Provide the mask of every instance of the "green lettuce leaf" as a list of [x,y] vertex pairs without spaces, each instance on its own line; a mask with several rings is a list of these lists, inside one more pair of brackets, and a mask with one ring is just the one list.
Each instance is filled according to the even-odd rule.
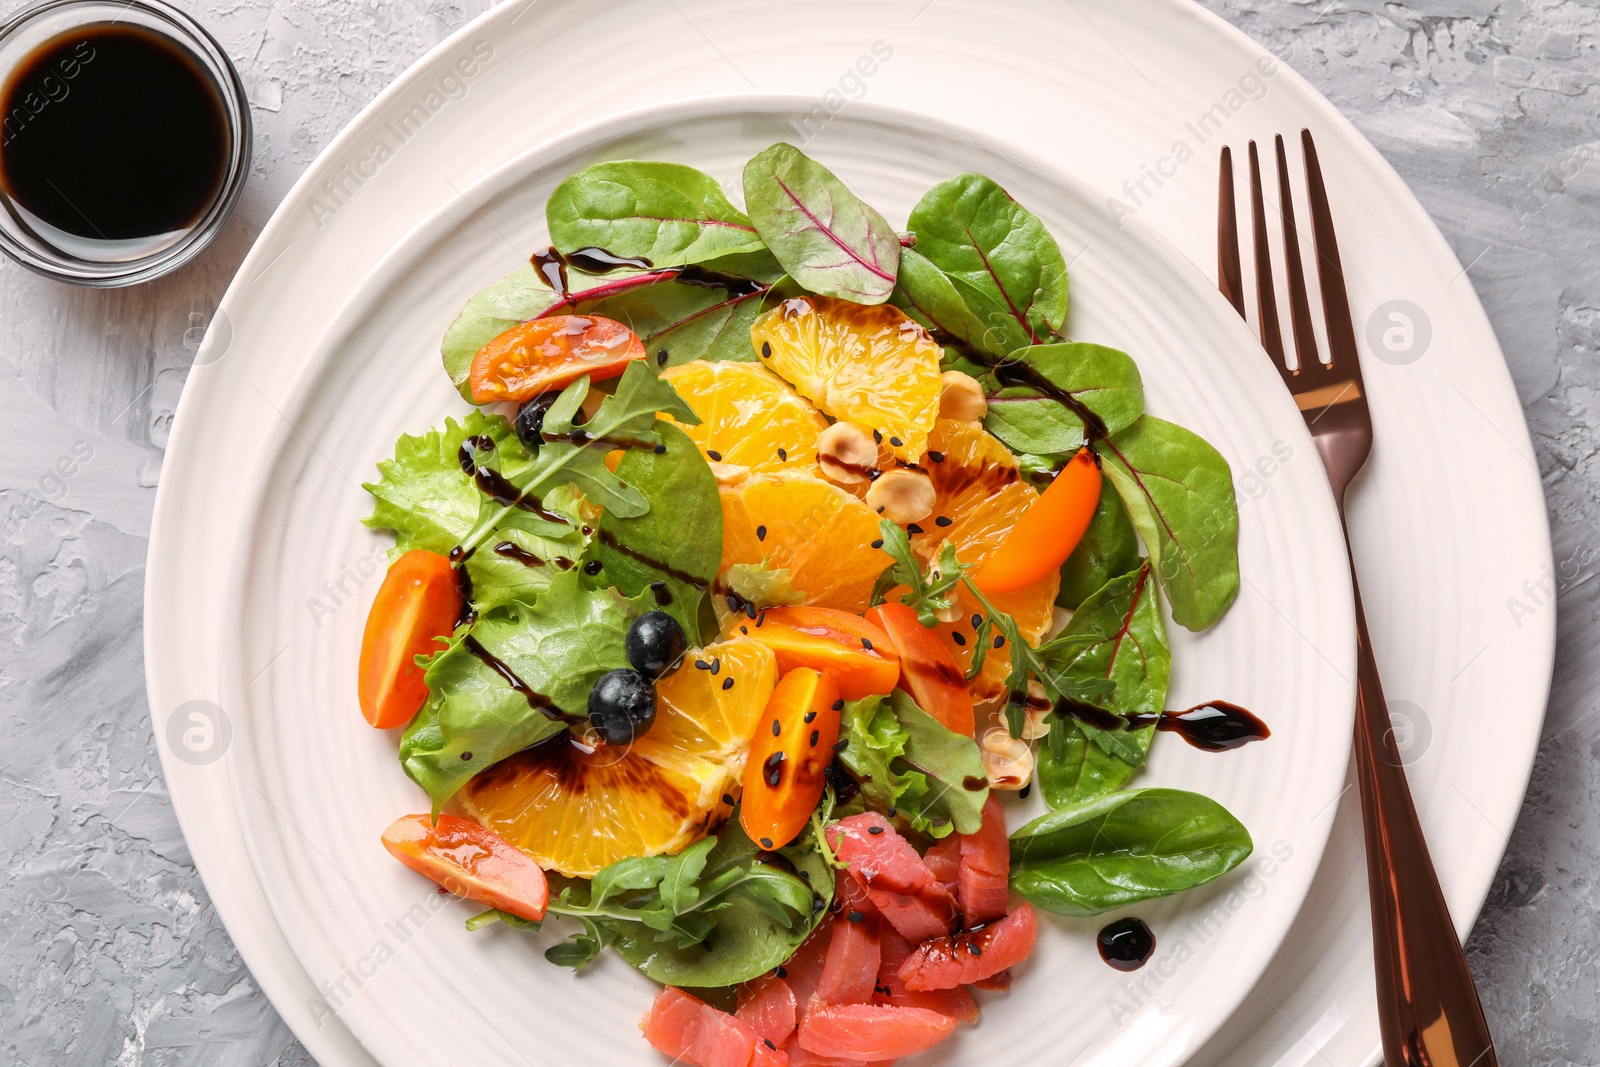
[[523,451],[506,419],[474,410],[460,422],[448,417],[443,427],[418,436],[404,435],[397,441],[393,458],[378,462],[379,481],[363,485],[374,497],[374,511],[363,522],[371,528],[392,530],[396,537],[395,557],[413,549],[424,549],[446,556],[463,538],[477,518],[482,495],[461,467],[460,450],[468,437],[489,437],[495,444],[494,455]]
[[653,425],[662,453],[630,447],[619,464],[615,476],[642,493],[649,507],[641,516],[620,516],[610,511],[602,512],[590,557],[601,564],[603,579],[630,597],[645,593],[679,622],[692,647],[701,647],[715,638],[714,618],[709,633],[700,623],[711,612],[702,610],[712,578],[716,577],[722,554],[722,513],[716,481],[704,457],[688,436],[675,426],[659,419]]
[[1190,630],[1201,631],[1219,622],[1238,594],[1240,583],[1237,549],[1238,513],[1229,463],[1206,441],[1182,427],[1147,415],[1100,445],[1105,477],[1112,482],[1145,546],[1172,611],[1173,619]]
[[620,256],[647,258],[653,267],[698,263],[729,253],[759,251],[763,246],[750,220],[729,201],[715,178],[693,167],[675,163],[623,160],[594,164],[560,182],[547,201],[546,214],[553,245],[564,251],[597,246]]
[[831,172],[790,144],[777,143],[751,159],[744,169],[743,183],[747,210],[761,238],[789,276],[810,292],[866,304],[884,303],[894,288],[900,253],[899,235],[878,212],[858,198]]
[[897,691],[891,698],[873,697],[847,703],[841,714],[841,737],[846,743],[838,758],[860,785],[860,791],[849,809],[895,810],[897,818],[919,832],[938,839],[953,832],[974,833],[980,827],[988,786],[977,745],[971,738],[956,734],[922,711],[908,696]]

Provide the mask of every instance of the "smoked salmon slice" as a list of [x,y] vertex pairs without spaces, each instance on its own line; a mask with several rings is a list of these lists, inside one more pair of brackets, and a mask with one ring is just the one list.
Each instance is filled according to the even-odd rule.
[[916,850],[878,813],[869,811],[843,819],[827,828],[828,841],[840,859],[849,865],[849,873],[867,889],[869,897],[886,920],[908,940],[914,943],[949,933],[955,926],[957,914],[956,902],[949,892],[940,884]]
[[829,1004],[871,1003],[880,964],[880,921],[878,911],[868,902],[865,891],[856,886],[851,876],[841,871],[838,879],[840,887],[837,893],[842,908],[832,922],[832,934],[817,992],[818,999]]
[[666,987],[657,997],[641,1025],[645,1038],[654,1048],[676,1060],[700,1067],[750,1067],[759,1040],[755,1030],[746,1023],[674,987]]
[[969,1023],[977,1023],[980,1016],[979,1006],[965,987],[959,986],[949,989],[922,991],[909,991],[898,971],[913,951],[912,946],[893,929],[882,930],[880,937],[881,961],[874,1003],[923,1008],[941,1013]]
[[1008,900],[1010,848],[1003,808],[997,796],[991,793],[984,806],[981,828],[976,833],[959,837],[958,897],[966,927],[970,928],[1005,917]]
[[920,991],[952,988],[985,980],[1022,961],[1031,951],[1037,935],[1037,920],[1031,905],[1025,903],[1008,916],[980,929],[932,939],[917,947],[898,971],[909,990]]
[[760,1038],[780,1046],[788,1040],[797,1025],[798,1011],[794,992],[787,981],[773,974],[742,984],[738,990],[735,1017],[750,1026]]
[[943,1040],[957,1025],[956,1019],[922,1008],[881,1005],[852,1004],[848,1005],[818,1005],[807,1012],[798,1030],[798,1044],[806,1051],[856,1064],[896,1059],[925,1052]]

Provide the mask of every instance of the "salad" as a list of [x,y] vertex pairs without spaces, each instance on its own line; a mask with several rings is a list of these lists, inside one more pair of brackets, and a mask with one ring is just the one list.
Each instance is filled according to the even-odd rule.
[[[399,861],[485,909],[467,924],[541,931],[550,963],[580,969],[608,949],[664,986],[641,1025],[651,1046],[698,1067],[880,1064],[927,1050],[980,1015],[980,998],[1006,991],[1050,914],[1087,917],[1203,884],[1238,866],[1253,848],[1246,828],[1211,798],[1131,784],[1159,731],[1216,751],[1268,736],[1258,719],[1226,702],[1168,711],[1166,618],[1195,631],[1217,624],[1238,594],[1237,513],[1228,463],[1194,433],[1145,413],[1140,371],[1125,352],[1065,337],[1069,282],[1063,256],[1043,223],[984,175],[964,174],[928,190],[899,232],[819,163],[779,143],[745,165],[741,211],[714,178],[684,164],[601,162],[565,179],[547,202],[551,247],[473,298],[443,338],[444,368],[470,409],[419,436],[405,436],[379,465],[369,526],[394,534],[393,560],[367,621],[359,667],[359,704],[372,727],[398,729],[401,768],[431,799],[430,811],[398,818],[382,841]],[[1124,918],[1097,937],[1106,962],[1128,970],[1150,956],[1153,931]],[[1037,790],[1047,812],[1008,832],[1008,810]]]

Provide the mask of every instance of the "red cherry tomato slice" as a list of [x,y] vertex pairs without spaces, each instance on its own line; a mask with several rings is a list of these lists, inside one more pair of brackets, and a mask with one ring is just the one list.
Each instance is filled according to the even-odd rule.
[[449,814],[440,815],[436,824],[424,813],[399,818],[384,831],[382,838],[385,848],[402,863],[455,894],[531,921],[542,920],[548,901],[548,883],[544,872],[535,861],[498,835],[473,821]]
[[363,715],[373,727],[384,729],[405,725],[414,717],[428,695],[423,670],[415,664],[415,658],[438,649],[437,638],[451,635],[461,611],[461,598],[453,568],[445,557],[421,549],[405,553],[390,566],[367,618],[359,663],[358,696]]
[[975,722],[972,698],[961,667],[935,631],[922,626],[914,609],[902,603],[890,602],[872,608],[865,615],[866,621],[875,624],[887,634],[900,660],[899,688],[905,690],[923,710],[949,729],[964,736],[972,736]]
[[646,357],[642,341],[624,324],[600,316],[557,315],[526,321],[498,335],[482,347],[474,357],[468,378],[474,404],[484,404],[499,401],[523,401],[587,375],[594,382],[621,375],[630,361]]
[[801,666],[784,674],[774,689],[756,731],[746,765],[739,820],[747,835],[765,850],[780,848],[797,838],[823,795],[826,768],[831,764],[840,728],[840,689],[831,677]]

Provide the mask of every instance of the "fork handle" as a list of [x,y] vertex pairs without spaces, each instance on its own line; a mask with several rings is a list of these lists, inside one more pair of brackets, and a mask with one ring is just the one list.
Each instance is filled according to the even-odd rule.
[[1393,732],[1367,628],[1352,555],[1351,570],[1357,621],[1357,710],[1354,745],[1365,835],[1373,930],[1380,1029],[1386,1067],[1498,1067],[1493,1044],[1470,973],[1424,839]]

